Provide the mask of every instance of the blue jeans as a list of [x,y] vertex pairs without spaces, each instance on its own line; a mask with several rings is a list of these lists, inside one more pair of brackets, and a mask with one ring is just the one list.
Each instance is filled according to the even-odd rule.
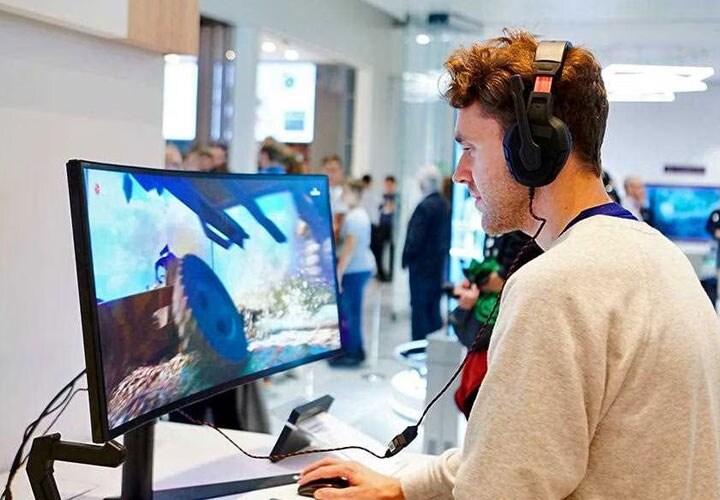
[[349,354],[358,354],[363,352],[362,331],[362,311],[364,291],[365,287],[371,276],[371,271],[365,271],[363,272],[357,272],[347,273],[343,275],[341,280],[342,288],[342,294],[340,298],[343,320],[341,323],[341,343],[344,350]]

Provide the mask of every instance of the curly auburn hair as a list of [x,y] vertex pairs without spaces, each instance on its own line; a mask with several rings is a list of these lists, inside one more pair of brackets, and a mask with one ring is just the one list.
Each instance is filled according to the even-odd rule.
[[[495,119],[506,129],[516,121],[510,89],[510,83],[512,75],[521,75],[528,96],[534,84],[533,62],[538,42],[536,37],[526,32],[505,29],[503,36],[467,47],[462,47],[451,54],[444,65],[451,79],[443,96],[454,108],[463,108],[478,102],[487,115]],[[560,79],[554,83],[554,115],[561,119],[567,124],[573,139],[573,153],[599,177],[602,173],[600,152],[605,130],[609,106],[599,64],[589,51],[581,47],[572,47],[566,53],[563,69]]]

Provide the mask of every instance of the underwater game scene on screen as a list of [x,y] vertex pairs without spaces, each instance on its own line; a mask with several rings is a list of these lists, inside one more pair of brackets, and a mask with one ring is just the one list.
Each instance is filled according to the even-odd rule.
[[340,348],[336,287],[330,218],[325,178],[311,176],[297,177],[278,176],[196,177],[86,169],[86,179],[89,228],[108,420],[110,430],[153,410],[218,385],[289,364],[296,364]]

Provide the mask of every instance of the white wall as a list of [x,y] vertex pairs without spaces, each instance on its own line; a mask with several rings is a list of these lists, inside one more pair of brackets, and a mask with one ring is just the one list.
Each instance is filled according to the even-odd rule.
[[[611,103],[608,125],[602,154],[604,166],[620,186],[625,177],[632,174],[638,175],[647,182],[702,184],[720,184],[720,87],[714,84],[706,92],[688,93],[677,93],[675,102],[665,103]],[[706,176],[669,174],[663,172],[664,165],[690,165],[705,166],[707,170]]]
[[128,0],[0,0],[0,9],[9,12],[38,20],[102,36],[113,38],[126,38],[128,33]]
[[[397,111],[391,99],[392,78],[402,71],[400,34],[392,28],[390,16],[358,0],[305,0],[301,2],[290,0],[245,0],[241,2],[222,0],[200,0],[201,14],[234,24],[243,31],[240,39],[245,41],[249,32],[256,34],[263,30],[337,56],[337,61],[355,66],[359,70],[356,92],[355,146],[352,165],[353,173],[373,172],[378,176],[393,170],[397,160]],[[236,114],[233,147],[241,147],[236,157],[241,164],[230,165],[237,170],[242,170],[243,163],[255,166],[255,151],[248,151],[248,142],[242,138],[253,133],[249,125],[254,122],[254,108],[240,97],[236,99]],[[236,87],[244,79],[254,78],[254,66],[257,60],[250,57],[241,57],[238,51],[236,78]]]
[[[0,471],[7,469],[26,425],[35,418],[53,395],[85,366],[83,352],[73,248],[64,162],[73,157],[131,164],[161,165],[163,160],[162,115],[163,56],[152,54],[131,47],[0,13],[0,72],[2,79],[0,100],[0,302],[0,396],[4,409],[0,422]],[[87,398],[81,395],[74,401],[58,426],[63,435],[75,439],[86,439],[90,437]]]

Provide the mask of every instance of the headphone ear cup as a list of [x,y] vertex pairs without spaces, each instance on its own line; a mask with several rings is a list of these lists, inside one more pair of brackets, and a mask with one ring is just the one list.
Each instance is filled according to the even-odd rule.
[[550,138],[545,141],[541,144],[542,152],[541,154],[543,167],[545,174],[542,185],[546,185],[553,182],[562,169],[567,160],[572,149],[572,140],[570,132],[565,122],[554,116],[549,116],[548,124],[552,132]]
[[517,182],[526,187],[539,187],[547,185],[553,182],[566,162],[572,147],[571,135],[566,123],[552,115],[548,121],[549,137],[544,138],[533,134],[533,138],[540,147],[541,155],[541,164],[539,169],[535,170],[527,169],[520,156],[521,139],[517,122],[506,130],[503,140],[503,150],[509,172]]
[[508,169],[513,178],[519,183],[526,186],[528,176],[520,155],[521,141],[518,125],[517,122],[508,128],[505,132],[503,140],[503,151]]

